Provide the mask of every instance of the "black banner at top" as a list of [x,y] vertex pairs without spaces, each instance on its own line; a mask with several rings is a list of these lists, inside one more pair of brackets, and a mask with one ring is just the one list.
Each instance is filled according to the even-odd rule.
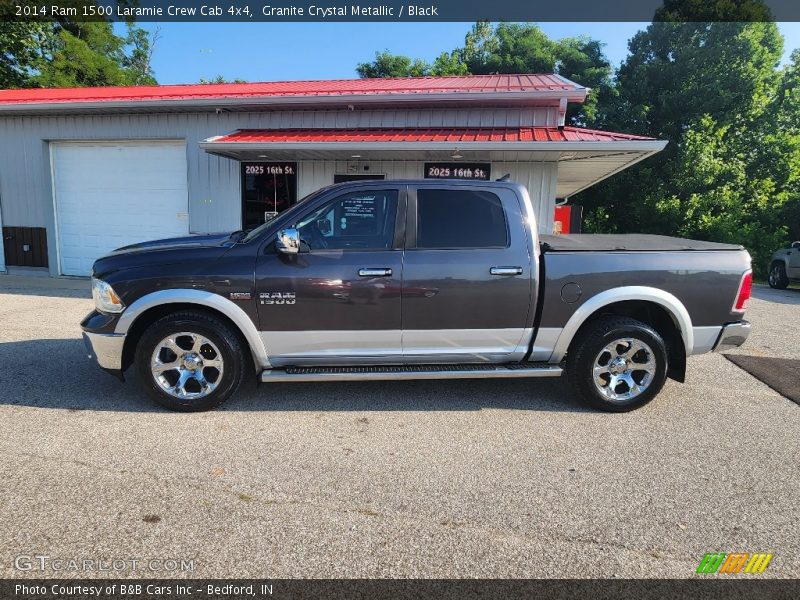
[[[473,22],[479,20],[499,21],[640,22],[652,21],[663,0],[573,0],[566,2],[547,0],[312,0],[0,0],[0,20],[46,21],[66,19],[72,21],[90,21],[97,20],[155,22],[388,22]],[[747,11],[734,2],[714,8],[712,21],[800,21],[800,0],[753,0],[746,3]],[[725,6],[730,6],[730,12],[725,12]]]

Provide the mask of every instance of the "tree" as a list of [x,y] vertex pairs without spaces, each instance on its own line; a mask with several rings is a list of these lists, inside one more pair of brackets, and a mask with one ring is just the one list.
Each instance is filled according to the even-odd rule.
[[414,77],[427,75],[430,68],[425,62],[420,59],[412,59],[406,56],[392,54],[387,50],[376,53],[374,62],[368,63],[361,63],[355,68],[361,78]]
[[570,106],[567,118],[571,124],[593,124],[597,117],[597,106],[600,98],[610,94],[612,68],[602,50],[602,43],[585,37],[552,40],[535,24],[503,23],[495,26],[485,21],[476,23],[465,37],[464,46],[439,55],[432,65],[422,60],[393,54],[388,51],[378,52],[373,62],[359,64],[356,69],[361,77],[395,77],[437,75],[544,73],[556,73],[592,88],[585,104]]
[[246,83],[246,80],[238,79],[228,80],[222,75],[218,75],[211,79],[206,79],[202,77],[199,82],[201,84],[215,84],[236,83],[234,84],[242,83]]
[[457,50],[452,52],[442,52],[435,60],[429,70],[428,74],[435,76],[447,76],[468,75],[469,71],[461,53]]
[[[787,196],[781,215],[781,221],[787,225],[789,240],[800,240],[800,49],[796,49],[791,56],[791,62],[783,71],[781,84],[771,111],[764,120],[771,122],[773,136],[760,145],[762,166],[780,177]],[[764,128],[769,126],[766,122]]]
[[24,87],[29,81],[40,61],[40,49],[44,43],[44,38],[52,33],[47,23],[16,21],[0,21],[0,89],[6,89]]
[[[773,22],[697,22],[698,16],[708,18],[723,5],[718,2],[700,4],[694,0],[670,0],[656,16],[683,22],[656,21],[629,42],[630,55],[619,69],[614,92],[599,108],[599,120],[608,127],[669,140],[668,148],[642,164],[582,193],[575,201],[585,204],[590,215],[588,222],[595,230],[639,231],[742,243],[752,251],[756,271],[763,272],[765,257],[783,235],[779,215],[790,194],[786,186],[794,167],[774,150],[792,145],[784,130],[776,129],[770,117],[781,79],[777,67],[782,51],[782,38]],[[743,14],[751,14],[757,2],[742,2]]]
[[[116,85],[143,85],[155,83],[151,66],[152,50],[158,35],[157,29],[152,36],[132,22],[127,23],[126,35],[115,35],[112,24],[106,21],[76,22],[64,17],[49,22],[31,23],[5,21],[0,23],[0,87],[70,87]],[[73,3],[78,7],[87,3],[82,0]]]

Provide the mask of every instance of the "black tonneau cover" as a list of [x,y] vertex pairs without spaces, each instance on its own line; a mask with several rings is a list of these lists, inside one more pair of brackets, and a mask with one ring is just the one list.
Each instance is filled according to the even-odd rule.
[[544,252],[589,252],[640,251],[735,251],[744,249],[739,245],[693,240],[666,236],[643,234],[567,234],[563,235],[540,235],[540,243]]

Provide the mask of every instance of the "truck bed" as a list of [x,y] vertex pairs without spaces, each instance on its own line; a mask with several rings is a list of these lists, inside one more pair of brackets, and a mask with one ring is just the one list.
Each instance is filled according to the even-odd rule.
[[540,244],[543,252],[632,252],[653,251],[658,252],[681,251],[738,251],[744,248],[738,245],[686,239],[666,236],[645,234],[567,234],[563,235],[540,235]]

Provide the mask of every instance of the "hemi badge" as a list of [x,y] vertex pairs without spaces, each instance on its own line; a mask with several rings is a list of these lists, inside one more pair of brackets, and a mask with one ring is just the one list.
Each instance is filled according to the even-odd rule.
[[229,294],[230,300],[251,300],[251,292],[233,292]]

